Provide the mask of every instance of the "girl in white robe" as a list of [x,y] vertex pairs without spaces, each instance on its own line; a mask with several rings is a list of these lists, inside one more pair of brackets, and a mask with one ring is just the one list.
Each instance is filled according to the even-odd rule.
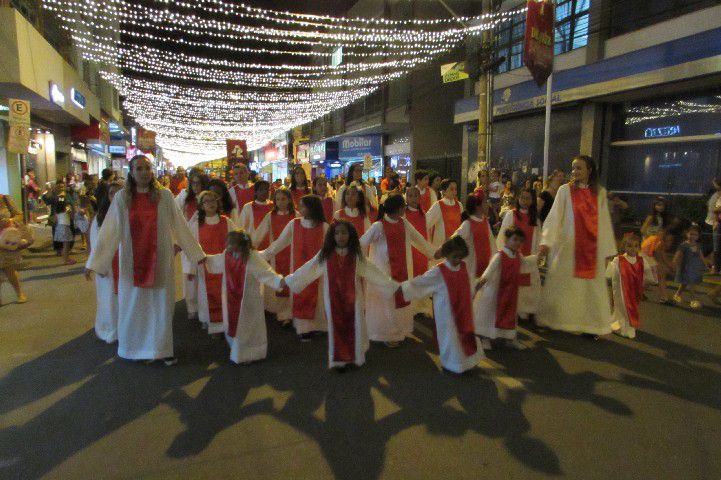
[[[429,236],[426,220],[426,215],[421,203],[421,195],[418,187],[412,186],[407,188],[405,195],[406,205],[404,213],[405,218],[416,230],[424,239],[428,240]],[[420,276],[428,271],[430,262],[428,258],[416,248],[412,246],[412,257],[413,267],[412,278]],[[432,318],[433,312],[432,299],[428,298],[413,301],[412,309],[417,313]],[[432,191],[429,187],[427,190]]]
[[335,198],[335,211],[342,209],[342,202],[345,190],[352,184],[363,191],[367,203],[366,210],[370,219],[376,219],[379,205],[377,194],[374,188],[363,181],[362,175],[363,171],[363,166],[360,162],[350,165],[347,176],[346,183],[337,190]]
[[611,333],[611,313],[605,275],[606,259],[618,254],[608,207],[606,189],[596,185],[597,172],[593,160],[588,157],[579,156],[572,163],[574,182],[560,187],[552,207],[543,225],[539,257],[547,258],[548,270],[546,275],[537,320],[537,325],[570,332],[583,333],[595,337]]
[[[190,175],[188,182],[188,187],[182,190],[175,198],[175,202],[182,212],[187,222],[190,222],[197,212],[198,208],[198,198],[202,192],[208,189],[209,178],[203,173],[196,171]],[[188,319],[198,319],[198,286],[196,277],[189,274],[183,274],[183,296],[185,300]],[[181,267],[183,272],[189,272],[195,268],[185,253],[181,252]]]
[[[287,248],[291,247],[291,271],[295,271],[312,258],[320,251],[328,225],[324,220],[324,216],[320,198],[314,195],[306,195],[299,200],[299,211],[301,218],[294,219],[285,228],[279,237],[266,250],[261,253],[266,260],[271,258]],[[319,332],[327,331],[327,325],[323,301],[323,291],[315,281],[302,291],[292,295],[292,306],[293,324],[300,340],[306,342]]]
[[[95,330],[97,337],[109,344],[117,341],[118,309],[119,253],[115,252],[112,262],[112,274],[103,276],[95,275],[96,293],[96,309]],[[90,232],[91,251],[97,247],[99,230],[107,213],[114,196],[124,185],[120,182],[113,182],[108,186],[107,199],[99,199],[99,210],[91,225]]]
[[357,233],[351,223],[345,220],[339,220],[328,229],[321,252],[295,272],[283,279],[293,292],[300,291],[312,282],[321,277],[325,313],[328,320],[328,345],[329,367],[342,369],[351,364],[359,366],[365,362],[365,355],[369,347],[364,316],[364,287],[363,280],[378,287],[386,292],[387,302],[400,285],[391,279],[363,256]]
[[371,222],[367,213],[367,207],[364,191],[353,185],[345,189],[342,201],[342,208],[334,212],[333,216],[334,220],[344,220],[348,221],[354,226],[359,237],[363,235],[370,228]]
[[[422,237],[420,233],[402,216],[405,206],[405,202],[401,194],[390,195],[381,208],[382,220],[375,222],[360,240],[363,251],[369,250],[369,258],[385,274],[397,281],[404,281],[412,277],[413,269],[412,247],[415,247],[429,258],[433,258],[436,249]],[[368,285],[366,297],[366,316],[370,340],[383,342],[390,347],[395,347],[413,332],[413,318],[416,311],[412,305],[399,296],[389,302],[384,291],[373,285]]]
[[192,234],[170,191],[162,188],[153,176],[151,163],[147,157],[138,155],[131,160],[127,186],[115,198],[99,232],[97,246],[91,253],[86,264],[86,278],[91,279],[91,272],[107,276],[111,270],[114,253],[120,248],[118,310],[118,355],[123,358],[135,360],[147,360],[162,359],[168,366],[177,363],[173,349],[172,321],[175,303],[174,243],[180,246],[192,262],[199,263],[205,260],[204,253]]
[[250,175],[250,171],[244,163],[238,162],[233,167],[233,185],[230,189],[229,193],[234,209],[239,213],[246,204],[253,201],[255,196],[254,187],[253,183],[249,182]]
[[266,358],[268,345],[262,294],[261,289],[265,286],[271,289],[280,290],[282,278],[253,248],[251,237],[242,230],[235,230],[228,233],[226,250],[220,254],[208,256],[207,267],[208,271],[215,274],[222,274],[222,289],[223,321],[226,338],[230,347],[230,360],[237,364],[245,364]]
[[[520,250],[524,258],[533,255],[537,255],[541,234],[538,217],[535,190],[522,190],[517,197],[515,208],[504,215],[497,239],[497,247],[499,251],[503,248],[506,240],[505,231],[514,226],[522,229],[525,235]],[[541,294],[541,283],[539,270],[523,275],[519,289],[518,298],[518,314],[520,318],[525,319],[537,313]]]
[[466,208],[462,217],[463,221],[454,234],[465,241],[469,250],[469,255],[465,260],[473,279],[481,276],[489,264],[492,257],[497,251],[496,240],[486,214],[489,207],[482,192],[479,194],[469,195],[466,202]]
[[[256,230],[265,217],[273,208],[273,204],[269,199],[270,184],[266,181],[262,180],[255,183],[254,186],[255,197],[253,201],[245,204],[240,211],[239,218],[239,227],[246,231],[253,239]],[[258,250],[264,250],[269,244],[267,233],[263,238],[258,239],[259,243],[254,243]]]
[[469,252],[464,240],[459,237],[453,237],[441,247],[441,253],[446,260],[419,277],[402,283],[403,296],[407,299],[433,296],[434,316],[441,364],[444,369],[459,374],[475,367],[485,356],[474,333],[472,298],[476,290],[478,281],[470,276],[466,264],[463,260]]
[[653,267],[654,261],[650,258],[639,255],[640,243],[640,237],[632,232],[625,235],[623,241],[624,253],[617,256],[608,264],[606,271],[606,277],[611,279],[613,300],[612,327],[615,333],[621,336],[633,339],[636,335],[636,330],[640,325],[639,305],[646,284],[657,282]]
[[[225,215],[219,215],[220,206],[220,196],[209,190],[201,193],[198,199],[200,211],[189,221],[190,230],[207,255],[217,255],[225,249],[227,233],[236,229],[234,222]],[[220,278],[212,275],[208,276],[204,265],[191,264],[187,262],[182,262],[183,272],[198,286],[194,296],[197,300],[198,314],[198,319],[203,327],[210,334],[218,334],[223,332],[221,289]]]
[[[267,236],[269,244],[276,241],[281,235],[287,225],[297,216],[290,191],[284,188],[274,191],[274,207],[259,224],[252,237],[253,245],[260,245]],[[292,317],[292,308],[291,295],[286,287],[279,291],[274,291],[270,289],[265,289],[265,298],[264,302],[266,311],[276,315],[277,320],[284,326],[290,325]],[[291,271],[291,248],[289,246],[275,254],[270,260],[273,269],[282,275],[288,275]]]
[[460,203],[457,199],[457,185],[455,181],[451,180],[444,180],[441,185],[442,198],[434,204],[427,213],[426,217],[427,221],[427,228],[431,231],[432,237],[432,244],[439,248],[458,229],[462,222],[462,208]]
[[484,349],[491,350],[491,345],[489,339],[505,339],[507,347],[522,351],[527,347],[517,340],[517,324],[518,306],[520,302],[520,276],[532,272],[538,272],[536,255],[524,257],[521,251],[521,247],[525,237],[524,231],[520,227],[510,226],[503,231],[505,242],[502,248],[493,257],[489,265],[482,275],[480,281],[481,291],[474,301],[474,317],[476,334],[482,337],[482,345]]

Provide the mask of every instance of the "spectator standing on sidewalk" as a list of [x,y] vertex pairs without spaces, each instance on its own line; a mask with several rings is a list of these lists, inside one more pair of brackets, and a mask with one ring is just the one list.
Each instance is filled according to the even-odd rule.
[[[10,250],[0,249],[0,269],[5,275],[15,291],[17,298],[17,303],[25,303],[28,299],[22,290],[16,269],[22,259],[20,250]],[[11,225],[23,223],[22,213],[15,205],[9,196],[0,194],[0,232]],[[3,301],[0,297],[0,307]],[[1,292],[1,280],[0,282],[0,294]]]

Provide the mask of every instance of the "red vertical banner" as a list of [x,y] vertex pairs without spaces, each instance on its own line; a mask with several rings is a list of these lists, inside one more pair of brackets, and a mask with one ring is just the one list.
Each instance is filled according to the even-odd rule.
[[524,41],[524,61],[536,83],[540,86],[544,84],[553,71],[554,45],[555,32],[554,28],[555,18],[555,5],[553,0],[528,0],[526,25]]
[[231,159],[239,159],[248,166],[249,161],[247,149],[247,145],[245,140],[238,140],[226,139],[226,149],[229,165],[232,169]]

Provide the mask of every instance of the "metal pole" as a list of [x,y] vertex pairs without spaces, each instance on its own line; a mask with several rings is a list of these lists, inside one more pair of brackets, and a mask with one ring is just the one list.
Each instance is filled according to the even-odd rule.
[[552,103],[552,89],[553,73],[547,78],[546,87],[545,121],[544,134],[544,146],[543,169],[543,176],[544,182],[548,180],[548,174],[550,151],[550,135]]

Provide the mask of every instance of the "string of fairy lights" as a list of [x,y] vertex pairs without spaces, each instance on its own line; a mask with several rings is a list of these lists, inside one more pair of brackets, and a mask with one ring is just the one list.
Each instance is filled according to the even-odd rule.
[[[251,149],[261,146],[277,135],[348,105],[373,92],[385,83],[401,77],[440,54],[458,46],[465,40],[510,19],[524,9],[468,17],[396,20],[383,18],[337,17],[258,8],[245,3],[216,0],[146,0],[141,3],[129,0],[43,0],[43,7],[58,15],[84,60],[97,63],[103,78],[113,85],[125,99],[124,107],[139,125],[156,132],[156,141],[176,164],[195,163],[224,156],[226,138],[245,139]],[[269,58],[268,62],[244,61],[249,54],[254,58]],[[342,61],[336,60],[342,51]]]

